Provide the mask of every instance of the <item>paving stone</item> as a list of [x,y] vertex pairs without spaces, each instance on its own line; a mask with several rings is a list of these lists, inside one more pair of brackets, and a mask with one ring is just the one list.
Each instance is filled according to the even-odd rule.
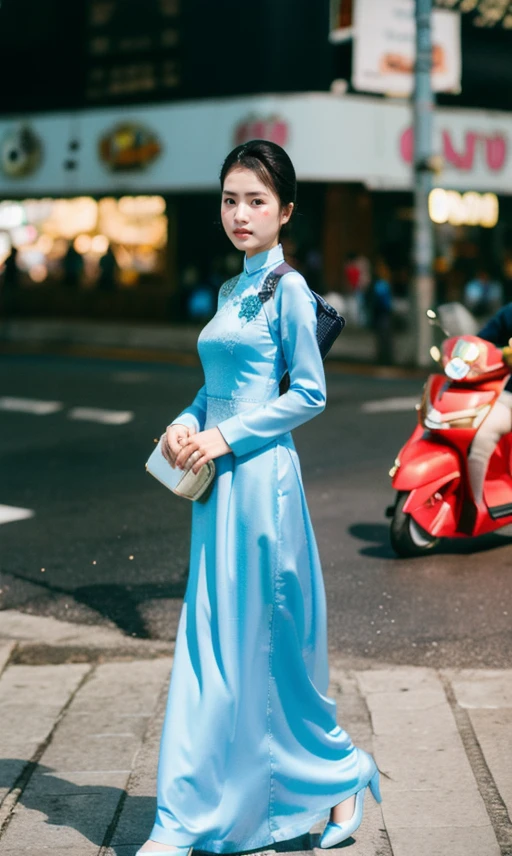
[[0,852],[1,856],[38,856],[97,856],[99,849],[97,845],[90,844],[88,845],[84,844],[79,848],[74,848],[71,854],[68,847],[51,848],[45,847],[35,847],[32,845],[25,847],[23,841],[17,846],[6,851],[0,842]]
[[474,787],[473,773],[462,744],[457,740],[454,744],[452,732],[450,737],[440,745],[417,744],[414,752],[404,750],[404,737],[386,735],[373,737],[374,752],[378,757],[380,770],[403,787],[419,789],[432,787],[432,783],[437,780],[441,782],[457,781],[461,787]]
[[[157,762],[172,659],[115,662],[98,665],[8,666],[1,672],[5,646],[0,641],[0,759],[0,803],[42,741],[46,739],[63,708],[84,677],[88,676],[64,714],[0,841],[1,856],[97,856],[120,799],[124,801],[108,856],[134,856],[154,821]],[[396,666],[349,673],[341,668],[331,669],[330,696],[336,699],[339,724],[347,730],[356,744],[373,753],[381,771],[382,805],[377,804],[367,792],[363,821],[355,836],[332,850],[334,856],[349,847],[353,856],[500,856],[499,848],[438,673],[426,668]],[[459,704],[465,708],[496,785],[511,813],[512,809],[512,782],[509,751],[512,731],[512,671],[470,670],[443,670],[442,676],[450,681]],[[304,856],[317,846],[329,812],[313,826],[310,835],[260,851],[253,856],[272,856],[285,850],[288,856]]]
[[[159,695],[167,680],[170,670],[170,659],[166,658],[160,660],[105,664],[98,667],[91,678],[77,695],[45,756],[45,764],[60,771],[130,771],[141,744],[148,716],[154,713]],[[112,719],[110,724],[107,715],[112,710]]]
[[2,729],[0,733],[0,748],[2,756],[9,754],[10,747],[14,751],[27,744],[33,744],[38,745],[44,741],[52,730],[66,699],[63,704],[58,702],[48,704],[40,703],[33,708],[27,710],[27,706],[14,703],[0,707],[0,719],[2,723]]
[[93,845],[99,849],[103,840],[104,833],[113,816],[122,791],[116,790],[109,793],[89,795],[71,794],[45,797],[39,794],[37,808],[18,805],[14,815],[2,838],[2,848],[14,850],[17,841],[22,840],[25,848],[46,847],[51,851],[55,848],[83,849]]
[[163,684],[155,714],[148,727],[144,744],[137,757],[127,788],[128,795],[122,809],[112,841],[113,846],[135,845],[140,846],[144,843],[153,825],[156,808],[156,785],[157,767],[161,733],[167,700],[167,685]]
[[418,710],[395,710],[391,698],[388,707],[379,708],[378,704],[373,704],[371,714],[373,731],[374,735],[397,736],[403,735],[411,745],[409,751],[413,751],[418,742],[428,742],[432,745],[440,746],[458,738],[458,730],[449,705],[437,705],[428,711]]
[[493,709],[512,708],[512,669],[507,670],[461,670],[456,672],[451,670],[444,670],[443,674],[448,677],[459,705],[464,708]]
[[[464,749],[451,708],[436,672],[406,667],[390,670],[389,680],[385,671],[356,673],[361,687],[367,690],[366,701],[371,712],[374,735],[375,758],[381,771],[382,810],[394,855],[419,856],[425,834],[437,829],[447,831],[461,829],[466,836],[468,829],[484,830],[485,841],[496,842],[486,809]],[[433,848],[431,840],[429,855],[433,852],[453,856],[452,851],[441,846],[442,836],[437,835],[440,850]],[[429,706],[422,708],[422,700]]]
[[102,793],[107,789],[114,789],[123,790],[126,783],[127,771],[117,772],[91,771],[56,773],[58,772],[44,772],[44,767],[40,767],[32,778],[24,793],[23,800],[26,804],[28,799],[36,805],[40,795],[61,795],[77,793],[84,794],[91,794]]
[[7,794],[11,790],[22,770],[51,732],[58,717],[71,696],[89,670],[91,666],[79,664],[52,666],[9,666],[0,677],[0,720],[2,724],[0,735],[0,802],[4,800]]
[[512,751],[512,670],[445,670],[443,674],[450,680],[458,704],[466,710],[483,754],[491,774],[510,815],[512,815],[512,768],[510,762]]
[[425,667],[396,666],[388,668],[363,671],[357,671],[357,678],[362,692],[367,699],[373,693],[391,692],[396,693],[402,692],[409,693],[414,690],[426,691],[431,690],[437,691],[439,687],[439,682],[433,670]]
[[[98,852],[124,793],[128,777],[143,742],[148,717],[153,713],[170,671],[170,659],[161,660],[108,663],[95,667],[86,682],[80,688],[56,729],[51,741],[23,794],[1,842],[2,852],[15,849],[16,842],[22,839],[26,851],[33,853],[37,847],[51,856],[66,847],[67,852],[92,854]],[[137,698],[138,704],[131,704]]]
[[15,642],[0,642],[0,676],[5,668],[13,651],[15,646]]
[[23,760],[10,758],[1,758],[2,753],[0,751],[0,806],[27,764],[27,762]]
[[[443,827],[453,828],[490,826],[490,822],[482,799],[476,787],[452,790],[447,789],[446,784],[440,783],[436,789],[421,789],[386,787],[385,781],[382,788],[384,817],[388,829],[404,828],[408,829],[420,827],[430,828]],[[391,838],[393,849],[395,844]]]
[[88,664],[68,664],[64,665],[49,665],[37,666],[15,665],[9,666],[0,678],[0,711],[3,718],[5,709],[13,706],[18,707],[25,707],[28,714],[30,707],[36,704],[41,707],[62,707],[83,678],[91,668]]
[[394,827],[388,828],[393,845],[393,856],[500,856],[500,850],[493,831],[490,826],[465,828],[406,828]]
[[506,708],[501,710],[471,710],[469,714],[477,739],[497,788],[507,808],[509,816],[512,817],[512,708]]
[[68,728],[70,732],[75,732],[78,728],[82,730],[84,739],[93,738],[107,740],[112,736],[129,736],[141,738],[146,731],[149,719],[149,713],[127,713],[117,710],[101,708],[95,711],[88,710],[84,711],[74,709],[68,713],[60,728],[63,734]]

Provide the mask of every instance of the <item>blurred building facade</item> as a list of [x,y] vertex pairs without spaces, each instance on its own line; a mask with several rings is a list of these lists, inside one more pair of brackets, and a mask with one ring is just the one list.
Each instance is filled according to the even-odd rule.
[[[287,253],[317,291],[351,290],[350,259],[386,260],[397,296],[407,296],[412,225],[412,112],[408,99],[356,93],[352,87],[352,41],[330,41],[334,8],[350,30],[353,3],[324,0],[260,0],[247,8],[230,0],[144,0],[55,0],[41,5],[33,0],[4,0],[0,9],[0,66],[9,85],[0,109],[0,261],[8,258],[14,245],[20,270],[18,294],[10,297],[10,309],[17,314],[104,315],[112,317],[184,319],[187,293],[200,287],[213,289],[241,266],[220,226],[218,174],[225,154],[237,143],[256,137],[272,139],[286,147],[296,167],[299,181],[299,207]],[[459,203],[453,193],[449,204],[458,210],[436,228],[439,299],[460,297],[467,281],[484,267],[492,277],[512,286],[512,175],[511,32],[478,30],[466,15],[462,21],[462,84],[460,93],[439,95],[435,118],[435,148],[445,159],[438,186],[467,196]],[[500,215],[494,225],[488,210],[491,193],[496,195]]]

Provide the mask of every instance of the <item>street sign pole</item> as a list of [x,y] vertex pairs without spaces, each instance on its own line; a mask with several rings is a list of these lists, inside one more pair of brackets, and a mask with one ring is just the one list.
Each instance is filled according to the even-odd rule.
[[434,297],[433,262],[434,251],[433,236],[433,229],[428,210],[428,198],[432,185],[431,159],[432,155],[432,129],[434,100],[432,91],[431,72],[432,53],[431,40],[432,0],[415,0],[416,36],[416,58],[413,106],[414,124],[414,287],[413,295],[414,351],[416,365],[430,365],[431,360],[429,352],[432,341],[432,331],[425,313],[433,305]]

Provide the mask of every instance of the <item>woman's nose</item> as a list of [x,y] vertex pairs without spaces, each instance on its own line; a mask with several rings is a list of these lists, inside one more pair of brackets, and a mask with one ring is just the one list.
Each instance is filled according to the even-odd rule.
[[235,220],[238,222],[247,222],[247,207],[244,202],[237,206],[235,213]]

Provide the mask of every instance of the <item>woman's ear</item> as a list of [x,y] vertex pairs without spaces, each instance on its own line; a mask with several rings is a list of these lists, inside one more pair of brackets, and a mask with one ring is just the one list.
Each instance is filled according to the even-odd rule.
[[287,223],[290,219],[292,215],[294,207],[294,203],[289,203],[288,205],[283,207],[281,211],[281,226]]

